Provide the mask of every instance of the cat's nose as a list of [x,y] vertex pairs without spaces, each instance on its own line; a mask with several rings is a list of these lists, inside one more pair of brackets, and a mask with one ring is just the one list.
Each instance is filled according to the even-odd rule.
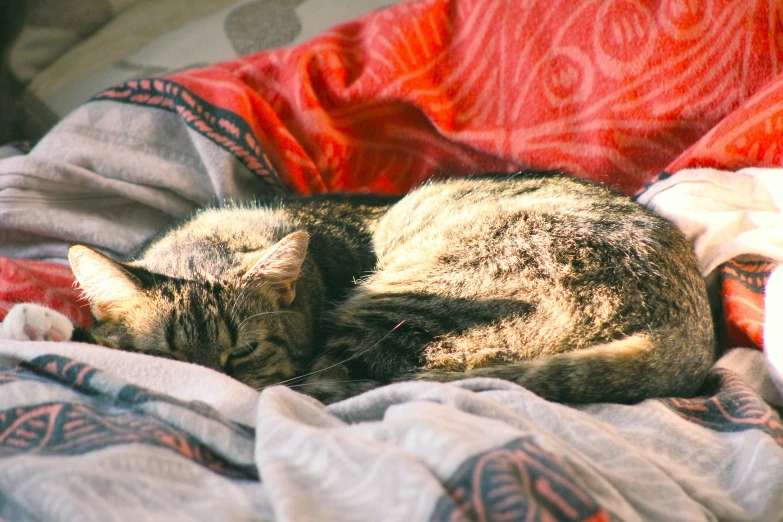
[[231,350],[227,350],[219,354],[219,366],[218,370],[223,372],[232,377],[234,373],[234,366],[236,349],[231,349]]
[[220,365],[218,369],[223,372],[230,376],[233,375],[233,366],[231,358],[231,351],[227,351],[219,355],[219,363]]

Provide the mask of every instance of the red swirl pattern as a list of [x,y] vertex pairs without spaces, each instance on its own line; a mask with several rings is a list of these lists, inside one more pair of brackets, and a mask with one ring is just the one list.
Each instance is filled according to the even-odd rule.
[[728,347],[739,346],[762,346],[763,342],[764,312],[764,296],[766,284],[772,271],[777,264],[766,261],[747,261],[732,260],[720,266],[722,307]]
[[705,396],[688,399],[662,399],[662,402],[684,419],[718,432],[734,432],[752,430],[759,430],[766,434],[783,448],[783,422],[778,412],[773,409],[741,379],[730,371],[719,369],[712,371],[704,386]]
[[201,417],[220,423],[242,438],[252,438],[253,430],[227,420],[204,405],[185,403],[129,385],[120,388],[114,397],[91,382],[100,371],[86,364],[56,356],[42,356],[24,364],[24,368],[10,367],[0,369],[0,391],[4,385],[26,381],[52,386],[66,386],[81,392],[83,403],[63,402],[36,402],[0,411],[0,460],[18,455],[33,453],[41,455],[78,455],[108,447],[126,444],[143,444],[167,449],[224,476],[243,479],[258,479],[258,472],[254,465],[233,462],[218,453],[196,436],[140,408],[140,404],[147,401],[169,402],[188,409]]
[[450,495],[441,498],[430,520],[437,521],[474,520],[479,521],[508,521],[513,520],[602,522],[611,520],[610,514],[596,503],[589,490],[564,460],[544,450],[530,440],[518,439],[501,448],[488,451],[464,462],[444,486]]

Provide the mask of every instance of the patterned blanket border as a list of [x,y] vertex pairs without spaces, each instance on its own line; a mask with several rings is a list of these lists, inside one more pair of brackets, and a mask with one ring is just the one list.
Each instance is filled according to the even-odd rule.
[[158,78],[134,80],[108,89],[93,97],[91,101],[111,101],[160,109],[179,114],[189,127],[207,138],[233,155],[252,172],[258,176],[278,193],[287,193],[288,189],[281,182],[248,123],[234,112],[212,105],[185,88],[169,80]]

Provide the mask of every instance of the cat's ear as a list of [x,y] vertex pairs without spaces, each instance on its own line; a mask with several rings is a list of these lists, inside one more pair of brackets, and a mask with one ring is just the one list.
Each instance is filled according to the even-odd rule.
[[297,231],[286,236],[273,246],[261,254],[260,259],[254,260],[252,265],[242,277],[246,282],[257,281],[267,284],[275,291],[279,293],[281,302],[287,306],[295,299],[295,286],[301,267],[306,255],[309,238],[309,233],[302,231]]
[[142,285],[140,280],[125,269],[121,264],[90,248],[82,245],[74,245],[69,249],[68,258],[75,277],[89,302],[92,313],[100,321],[108,320],[114,318],[133,301],[142,297]]

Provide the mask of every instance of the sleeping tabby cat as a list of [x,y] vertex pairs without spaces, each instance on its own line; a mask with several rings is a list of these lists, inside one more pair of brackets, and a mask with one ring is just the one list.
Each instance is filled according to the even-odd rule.
[[222,371],[258,389],[281,382],[297,383],[302,391],[331,402],[382,384],[405,379],[453,380],[475,376],[493,376],[513,381],[550,400],[573,402],[631,402],[654,396],[686,396],[697,391],[716,354],[713,329],[706,293],[692,248],[674,226],[623,196],[598,185],[561,176],[526,172],[510,176],[481,176],[426,183],[398,201],[368,196],[330,196],[282,199],[263,205],[209,209],[157,236],[128,263],[118,263],[85,246],[72,246],[68,258],[96,318],[90,340],[107,346],[185,360]]

